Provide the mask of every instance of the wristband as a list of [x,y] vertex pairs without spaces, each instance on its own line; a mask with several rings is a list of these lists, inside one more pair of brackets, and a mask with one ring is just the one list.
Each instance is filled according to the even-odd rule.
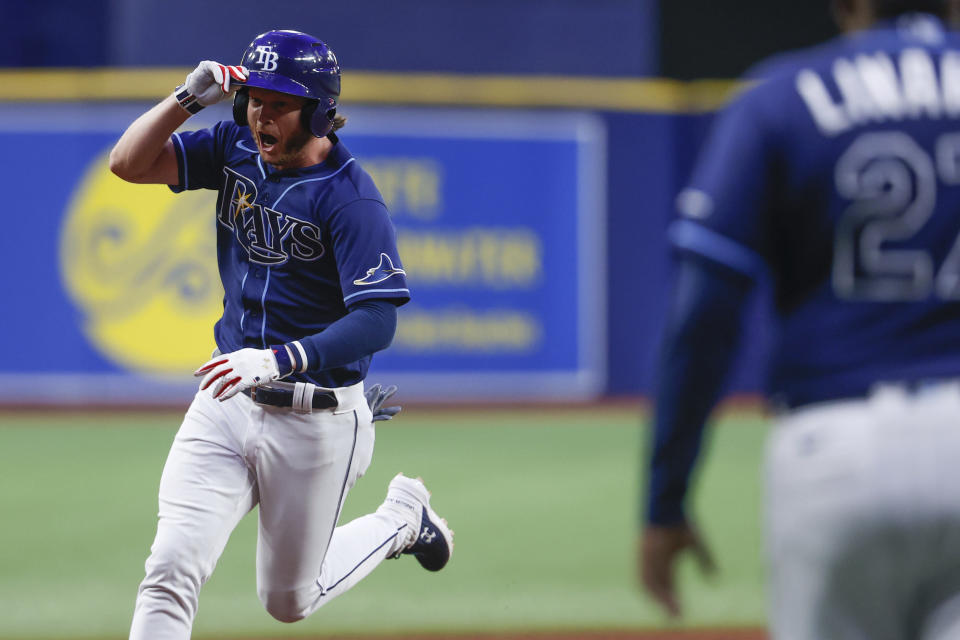
[[299,340],[291,343],[287,346],[292,358],[292,365],[294,370],[300,372],[306,372],[308,368],[308,362],[307,355]]
[[185,84],[176,87],[174,94],[180,106],[191,114],[196,114],[205,107],[197,101],[196,96],[189,92]]
[[270,349],[273,353],[277,362],[280,378],[290,375],[293,371],[293,365],[289,348],[285,345],[281,344],[282,345],[271,345]]

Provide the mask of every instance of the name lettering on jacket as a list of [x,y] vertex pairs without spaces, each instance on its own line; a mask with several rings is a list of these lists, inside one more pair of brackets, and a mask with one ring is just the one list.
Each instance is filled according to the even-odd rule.
[[960,117],[960,52],[947,50],[936,61],[927,50],[919,48],[906,48],[895,58],[886,53],[860,54],[853,58],[842,57],[835,60],[830,74],[837,88],[837,95],[831,94],[823,77],[813,69],[804,69],[796,76],[796,87],[820,131],[826,136],[838,135],[855,127],[869,124],[923,118]]

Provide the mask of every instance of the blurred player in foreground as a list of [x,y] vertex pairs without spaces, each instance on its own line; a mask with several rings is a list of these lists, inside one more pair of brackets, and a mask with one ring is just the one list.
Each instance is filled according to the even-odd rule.
[[[427,570],[440,570],[452,555],[452,533],[432,509],[423,483],[399,474],[388,486],[386,500],[376,512],[336,527],[345,496],[370,463],[374,444],[373,415],[390,390],[370,389],[369,408],[362,387],[373,353],[391,344],[397,323],[397,307],[410,299],[390,217],[373,182],[333,132],[345,123],[336,113],[340,90],[340,66],[327,44],[297,31],[270,31],[255,38],[244,53],[241,67],[202,61],[181,87],[130,125],[111,153],[111,169],[127,182],[168,184],[174,192],[201,188],[217,190],[217,260],[225,293],[223,314],[215,328],[217,354],[195,372],[203,380],[170,450],[160,484],[158,529],[139,590],[130,638],[189,638],[201,588],[211,574],[233,528],[258,504],[257,587],[260,600],[272,616],[284,622],[298,621],[353,586],[386,558],[412,553]],[[233,121],[223,121],[206,130],[174,133],[193,113],[234,95]]]
[[700,448],[703,426],[734,360],[748,296],[758,278],[769,280],[775,301],[778,340],[769,370],[768,393],[776,415],[766,454],[766,517],[771,631],[777,640],[960,638],[960,38],[944,27],[953,9],[946,0],[835,0],[833,9],[845,35],[818,47],[767,61],[749,78],[756,81],[719,115],[687,188],[677,199],[681,215],[669,233],[680,260],[659,370],[646,517],[639,553],[639,571],[647,591],[671,613],[680,613],[673,575],[678,553],[689,549],[709,571],[712,559],[685,506],[689,478]]

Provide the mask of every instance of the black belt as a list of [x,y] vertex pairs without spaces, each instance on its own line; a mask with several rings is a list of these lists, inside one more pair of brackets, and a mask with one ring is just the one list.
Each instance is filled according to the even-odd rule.
[[[294,393],[292,389],[282,389],[271,387],[256,387],[243,391],[257,404],[286,408],[293,407]],[[316,389],[313,394],[312,405],[313,409],[330,409],[338,406],[338,401],[334,391]]]

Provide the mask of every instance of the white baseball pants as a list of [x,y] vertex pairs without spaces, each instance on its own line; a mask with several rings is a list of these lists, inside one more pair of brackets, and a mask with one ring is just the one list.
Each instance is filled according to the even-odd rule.
[[260,600],[274,618],[289,623],[303,618],[362,579],[385,558],[399,550],[398,530],[405,524],[377,512],[335,528],[346,494],[370,465],[374,444],[372,416],[363,395],[362,384],[337,390],[341,407],[302,415],[289,409],[259,406],[243,393],[221,403],[206,392],[197,392],[172,445],[160,482],[158,527],[136,602],[130,639],[189,639],[201,587],[210,576],[234,527],[258,504],[257,587]]
[[911,392],[895,386],[884,388],[865,399],[832,402],[797,410],[778,419],[768,444],[766,513],[770,579],[771,633],[775,640],[941,640],[960,638],[960,383],[950,382]]

